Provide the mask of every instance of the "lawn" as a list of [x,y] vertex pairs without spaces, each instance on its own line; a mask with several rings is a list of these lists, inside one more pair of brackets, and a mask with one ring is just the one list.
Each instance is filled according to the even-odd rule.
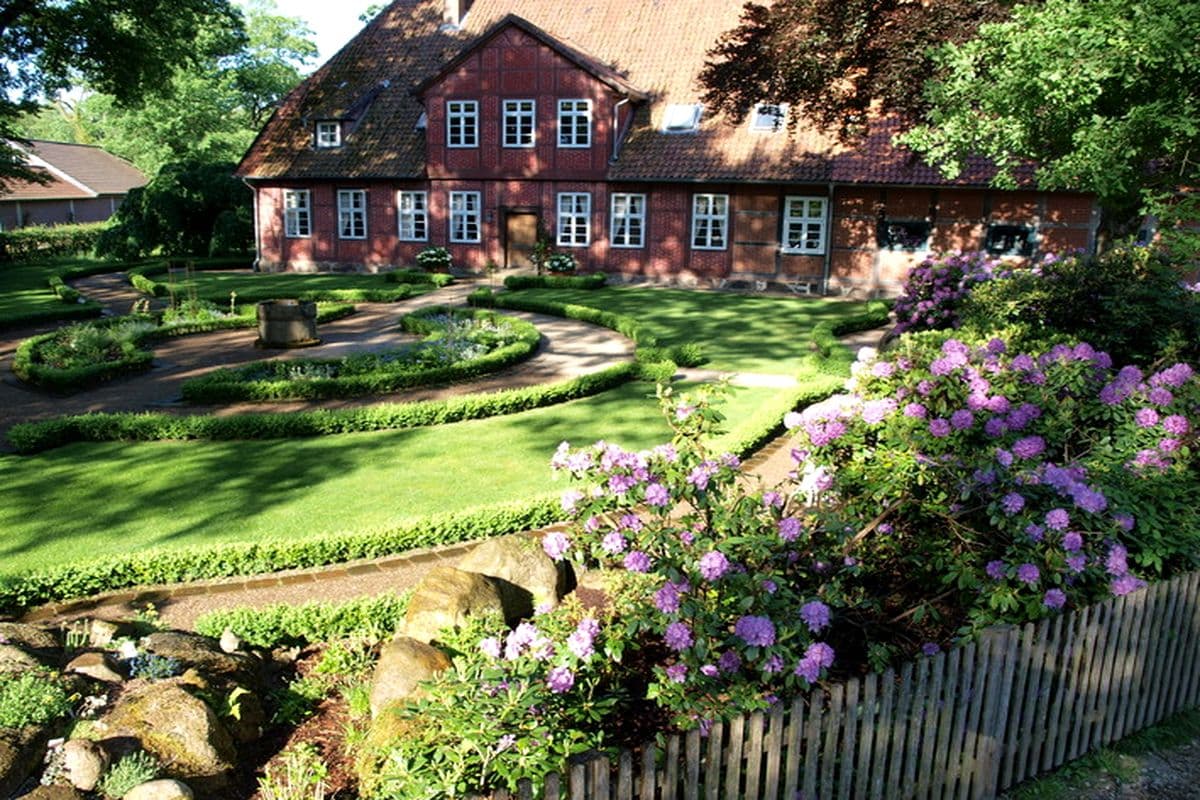
[[[256,273],[246,270],[232,271],[195,271],[186,280],[182,274],[152,273],[149,277],[158,282],[171,285],[177,297],[189,297],[194,292],[196,297],[220,303],[227,303],[232,291],[237,293],[239,302],[252,302],[263,300],[294,297],[318,292],[335,300],[338,292],[398,293],[403,291],[403,285],[387,282],[385,274],[344,274]],[[418,293],[432,290],[433,286],[411,286]],[[346,300],[353,301],[357,298],[347,296]]]
[[[0,574],[13,574],[108,556],[131,554],[148,547],[211,544],[275,538],[318,537],[324,534],[387,527],[423,516],[527,499],[561,490],[566,484],[552,482],[547,462],[563,438],[581,444],[604,438],[631,448],[643,448],[666,440],[670,435],[648,384],[637,382],[596,397],[515,415],[420,429],[297,440],[74,445],[31,457],[0,457]],[[738,389],[725,411],[732,421],[745,419],[774,393],[768,389]]]
[[701,341],[709,361],[705,366],[714,370],[790,374],[796,371],[800,357],[809,351],[808,332],[820,321],[834,323],[865,311],[866,303],[810,298],[783,297],[642,287],[608,287],[597,290],[534,289],[521,291],[520,295],[543,300],[586,305],[634,317],[666,346]]
[[[75,258],[33,264],[0,263],[0,327],[16,325],[67,317],[77,310],[71,305],[63,303],[48,285],[50,277],[61,274],[68,267],[82,267],[94,265],[98,269],[103,269],[106,263],[98,260]],[[111,264],[114,271],[122,267],[118,264]],[[92,316],[99,315],[96,308]]]

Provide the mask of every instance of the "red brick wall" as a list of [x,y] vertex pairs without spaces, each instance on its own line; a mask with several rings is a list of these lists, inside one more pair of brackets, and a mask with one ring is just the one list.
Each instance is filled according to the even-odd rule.
[[[619,99],[608,86],[546,46],[518,29],[509,28],[469,56],[459,67],[426,92],[426,160],[429,177],[437,179],[497,179],[510,176],[532,177],[546,175],[572,180],[602,180],[612,151],[613,109]],[[558,148],[557,143],[558,99],[588,99],[592,101],[592,135],[590,148]],[[536,129],[534,148],[507,148],[502,146],[502,99],[535,99]],[[446,143],[446,102],[450,100],[476,100],[479,104],[480,146],[475,148],[447,148]]]

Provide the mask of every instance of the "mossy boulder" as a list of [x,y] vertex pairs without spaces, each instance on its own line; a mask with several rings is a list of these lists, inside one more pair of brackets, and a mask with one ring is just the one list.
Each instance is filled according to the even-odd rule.
[[175,658],[184,669],[193,668],[206,675],[231,678],[244,682],[252,682],[256,679],[261,663],[257,658],[244,654],[223,652],[217,640],[202,635],[178,631],[165,631],[151,634],[142,640],[142,646],[147,652],[164,657]]
[[472,616],[490,612],[503,613],[501,594],[495,583],[483,575],[440,565],[431,569],[413,591],[401,634],[424,643],[434,642],[442,629],[460,627]]
[[405,636],[397,636],[383,647],[373,675],[370,699],[371,712],[374,717],[388,705],[415,697],[420,693],[420,683],[451,667],[450,659],[441,651],[430,645]]
[[565,562],[560,565],[547,556],[538,539],[525,535],[511,535],[488,540],[478,545],[459,561],[457,568],[464,571],[479,573],[492,579],[501,590],[505,618],[511,622],[529,616],[537,606],[554,607],[565,592],[569,578]]

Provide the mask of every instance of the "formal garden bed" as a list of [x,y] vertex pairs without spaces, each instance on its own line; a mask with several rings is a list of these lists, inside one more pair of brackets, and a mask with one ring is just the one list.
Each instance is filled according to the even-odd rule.
[[154,297],[196,298],[216,302],[228,302],[231,296],[242,302],[254,302],[287,297],[301,300],[347,302],[396,302],[423,294],[454,282],[451,276],[411,269],[372,274],[344,273],[259,273],[244,269],[230,269],[226,262],[198,261],[175,262],[158,261],[128,270],[132,286],[144,294]]
[[182,384],[183,399],[197,403],[220,403],[293,399],[315,400],[385,394],[411,388],[469,380],[510,367],[534,355],[541,337],[535,326],[527,322],[489,312],[462,311],[439,306],[400,317],[399,330],[425,337],[419,342],[387,351],[363,353],[336,359],[290,359],[258,362],[235,368],[217,370]]

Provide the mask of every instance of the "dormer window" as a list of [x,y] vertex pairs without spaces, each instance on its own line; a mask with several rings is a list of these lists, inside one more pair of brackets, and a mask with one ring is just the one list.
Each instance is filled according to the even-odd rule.
[[339,121],[320,121],[316,123],[315,136],[316,147],[323,149],[340,147],[342,143],[341,140],[341,126]]
[[757,103],[754,108],[751,118],[751,129],[755,131],[770,132],[775,132],[783,129],[788,111],[788,104]]
[[702,106],[698,104],[681,105],[673,104],[667,107],[664,117],[663,131],[667,133],[689,133],[694,132],[698,129]]
[[425,131],[427,128],[428,117],[427,119],[427,113],[423,112],[419,115],[417,122],[415,124],[415,129],[419,131]]

